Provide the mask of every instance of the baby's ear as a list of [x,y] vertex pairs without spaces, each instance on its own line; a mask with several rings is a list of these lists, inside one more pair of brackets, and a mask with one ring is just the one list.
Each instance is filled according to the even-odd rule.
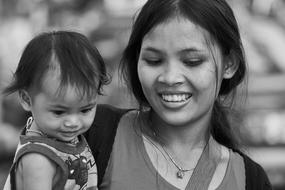
[[26,90],[20,90],[19,93],[20,104],[22,105],[23,109],[27,111],[31,111],[31,98],[29,94]]
[[232,78],[238,69],[239,65],[237,58],[231,53],[230,52],[230,56],[229,54],[225,59],[224,63],[223,76],[224,79],[228,79]]

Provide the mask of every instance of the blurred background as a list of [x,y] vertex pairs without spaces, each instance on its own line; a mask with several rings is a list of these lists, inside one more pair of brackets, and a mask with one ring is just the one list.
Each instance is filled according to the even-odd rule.
[[[240,27],[249,69],[247,101],[242,105],[242,118],[237,119],[238,124],[244,137],[243,141],[245,152],[264,167],[269,176],[271,182],[276,190],[285,189],[285,0],[228,0],[235,12]],[[112,83],[105,88],[105,96],[100,97],[100,102],[114,105],[120,107],[129,107],[135,105],[134,99],[130,96],[124,84],[118,80],[117,69],[121,54],[126,45],[134,15],[146,0],[0,0],[0,88],[5,87],[10,81],[24,47],[32,37],[42,31],[60,29],[66,29],[80,32],[88,36],[97,47],[106,61],[108,72],[113,78]],[[18,142],[19,131],[25,124],[27,116],[18,103],[17,94],[6,97],[0,96],[0,190],[2,188],[12,162],[15,149]]]

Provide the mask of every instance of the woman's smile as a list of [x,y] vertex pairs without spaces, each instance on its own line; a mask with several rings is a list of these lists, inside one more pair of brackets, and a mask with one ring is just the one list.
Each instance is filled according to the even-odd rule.
[[169,102],[177,103],[186,102],[192,95],[189,93],[172,93],[174,94],[166,93],[162,93],[158,95],[160,95],[160,97],[164,100],[162,101]]
[[178,92],[162,91],[164,92],[159,92],[158,94],[161,101],[160,102],[162,103],[163,107],[170,109],[179,109],[185,106],[190,102],[192,95],[191,93],[182,92]]

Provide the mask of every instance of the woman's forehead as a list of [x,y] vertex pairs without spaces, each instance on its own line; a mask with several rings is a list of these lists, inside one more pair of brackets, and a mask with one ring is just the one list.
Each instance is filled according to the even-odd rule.
[[171,47],[177,49],[196,49],[200,51],[209,51],[209,45],[215,46],[216,44],[207,31],[198,25],[194,23],[187,19],[178,17],[180,18],[174,18],[160,24],[153,28],[150,32],[146,34],[143,40],[142,47],[143,48],[150,46],[165,47]]

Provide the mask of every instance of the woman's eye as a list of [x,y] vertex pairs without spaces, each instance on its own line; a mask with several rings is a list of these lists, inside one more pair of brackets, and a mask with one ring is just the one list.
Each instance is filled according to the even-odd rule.
[[183,63],[187,66],[195,66],[199,65],[204,61],[201,59],[191,59],[187,60],[183,60]]
[[145,59],[147,58],[143,59],[147,64],[152,65],[158,65],[163,61],[160,59]]

